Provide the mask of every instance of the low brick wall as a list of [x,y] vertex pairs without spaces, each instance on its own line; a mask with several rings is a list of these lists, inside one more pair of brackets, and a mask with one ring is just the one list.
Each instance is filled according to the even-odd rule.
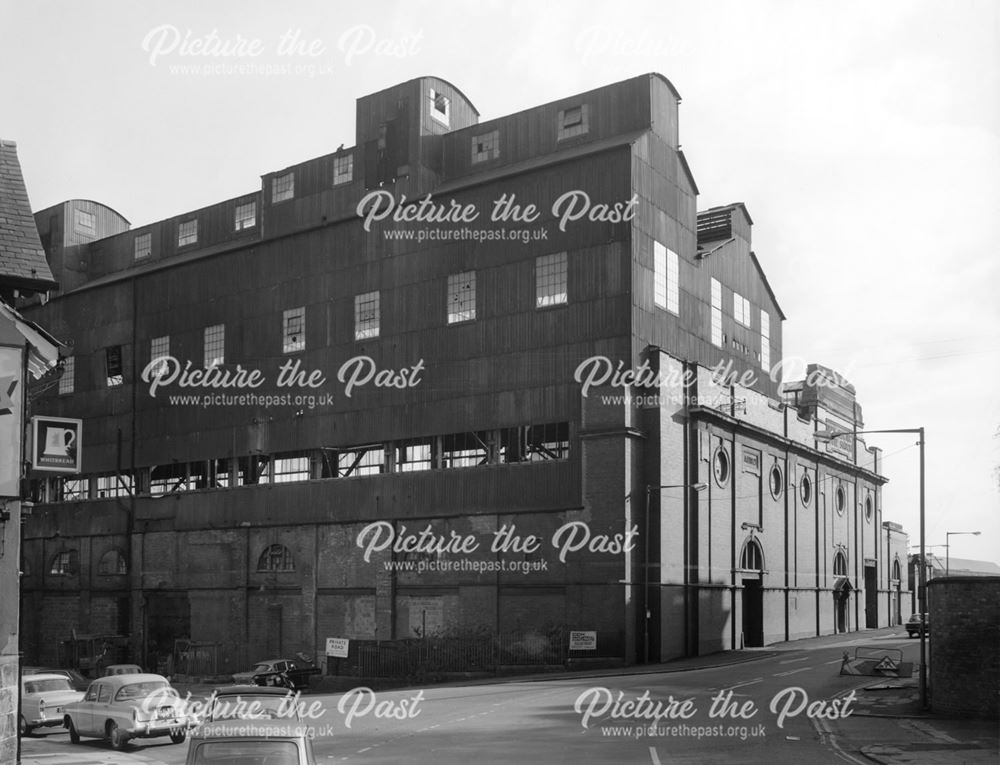
[[936,713],[970,715],[983,718],[997,718],[1000,699],[1000,577],[954,576],[934,579],[928,582],[931,646],[929,667],[931,707]]

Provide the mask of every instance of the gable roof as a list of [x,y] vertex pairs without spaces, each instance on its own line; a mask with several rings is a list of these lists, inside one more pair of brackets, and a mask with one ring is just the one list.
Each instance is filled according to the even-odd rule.
[[14,141],[0,139],[0,285],[39,292],[51,290],[58,286],[51,273],[32,213]]

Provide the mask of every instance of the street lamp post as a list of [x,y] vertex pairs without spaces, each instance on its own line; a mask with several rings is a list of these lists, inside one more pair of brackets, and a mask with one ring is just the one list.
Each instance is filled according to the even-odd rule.
[[950,572],[950,542],[949,537],[953,535],[973,535],[978,536],[982,533],[979,531],[973,531],[969,532],[962,531],[958,532],[946,532],[946,544],[944,545],[946,548],[946,577]]
[[650,532],[651,500],[652,490],[658,490],[676,488],[690,488],[698,492],[708,487],[706,483],[655,485],[646,484],[646,495],[644,519],[644,545],[643,568],[643,598],[642,602],[643,616],[643,664],[649,663],[650,643],[649,639],[651,614],[649,599],[650,579],[649,575],[650,569]]
[[[920,564],[918,582],[918,598],[921,614],[926,614],[926,570],[925,525],[925,428],[840,431],[831,430],[813,433],[814,439],[827,441],[843,436],[857,436],[863,434],[917,434],[919,438],[918,444],[920,448],[919,457],[920,472],[919,483],[919,506],[920,520],[919,527],[920,549]],[[922,629],[919,633],[920,664],[919,681],[921,707],[926,709],[928,705],[927,690],[927,662],[926,631]],[[856,450],[856,437],[851,443]]]

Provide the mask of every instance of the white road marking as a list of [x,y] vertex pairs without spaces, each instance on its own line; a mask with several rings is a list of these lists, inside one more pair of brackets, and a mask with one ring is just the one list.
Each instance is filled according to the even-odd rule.
[[814,667],[804,667],[793,670],[787,671],[788,672],[777,673],[772,676],[776,677],[783,677],[804,671],[812,670]]
[[803,657],[792,659],[786,660],[778,662],[780,664],[785,664],[798,662],[807,660],[811,657],[805,656],[807,657]]
[[651,759],[652,765],[661,765],[661,763],[654,747],[649,747],[649,751]]
[[762,682],[763,678],[758,678],[753,680],[752,680],[730,686],[722,690],[732,690],[737,688]]

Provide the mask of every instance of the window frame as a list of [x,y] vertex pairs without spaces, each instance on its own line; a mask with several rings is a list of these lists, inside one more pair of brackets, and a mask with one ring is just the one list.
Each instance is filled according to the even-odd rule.
[[272,177],[271,184],[271,204],[278,204],[295,198],[295,174],[294,170],[290,170]]
[[[535,306],[536,310],[551,308],[568,304],[569,300],[568,279],[568,259],[566,250],[553,253],[540,255],[535,258],[535,279],[536,295]],[[562,291],[549,289],[553,286],[557,287],[562,286]]]

